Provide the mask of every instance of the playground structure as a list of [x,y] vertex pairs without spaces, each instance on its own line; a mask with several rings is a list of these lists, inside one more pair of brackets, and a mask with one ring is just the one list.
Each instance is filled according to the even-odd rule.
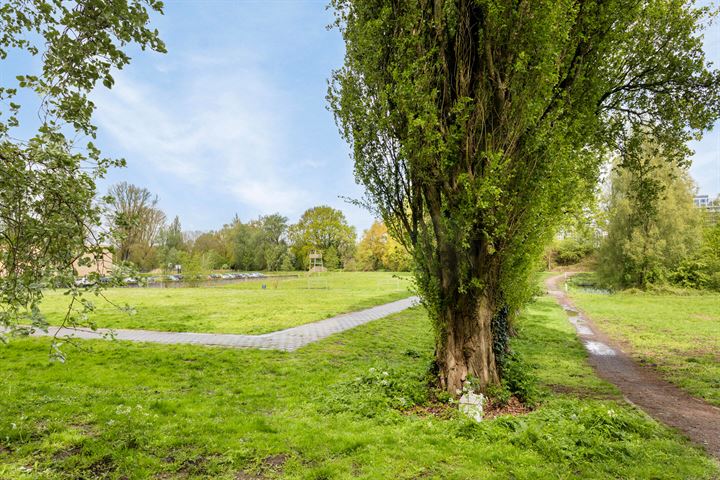
[[321,274],[327,272],[327,270],[323,263],[322,252],[316,250],[312,250],[309,255],[309,268],[307,276],[307,289],[325,289],[329,288],[327,276]]
[[322,252],[316,250],[312,250],[309,255],[309,273],[318,273],[325,272],[328,270],[324,267],[322,255]]

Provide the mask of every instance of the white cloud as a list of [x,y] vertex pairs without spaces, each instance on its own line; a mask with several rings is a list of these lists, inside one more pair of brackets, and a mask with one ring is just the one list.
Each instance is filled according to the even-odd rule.
[[293,213],[306,193],[296,179],[289,178],[282,164],[288,156],[284,126],[289,120],[285,106],[289,103],[284,93],[275,87],[260,68],[250,68],[231,60],[227,68],[213,69],[212,74],[202,69],[209,63],[218,65],[220,59],[190,55],[183,59],[182,66],[174,65],[167,67],[169,74],[159,82],[143,82],[124,75],[116,75],[116,86],[110,91],[98,91],[95,100],[98,106],[96,118],[103,134],[108,135],[118,144],[122,155],[127,157],[130,168],[141,163],[172,176],[182,183],[224,192],[258,213],[278,211]]
[[235,197],[247,204],[256,206],[261,212],[266,213],[278,211],[286,212],[291,211],[297,211],[296,206],[305,204],[303,193],[297,190],[288,188],[280,183],[272,181],[257,181],[249,179],[229,188]]

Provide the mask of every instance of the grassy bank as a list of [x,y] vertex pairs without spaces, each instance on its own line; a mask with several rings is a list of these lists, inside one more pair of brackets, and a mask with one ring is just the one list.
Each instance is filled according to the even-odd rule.
[[595,377],[564,313],[548,298],[529,306],[519,325],[520,336],[513,344],[537,379],[539,408],[526,416],[502,417],[476,425],[458,416],[453,409],[440,409],[442,416],[427,415],[427,373],[433,350],[430,325],[424,312],[417,308],[365,325],[291,353],[117,343],[84,342],[92,351],[72,351],[67,364],[48,364],[47,339],[18,340],[0,349],[2,388],[0,399],[0,478],[21,479],[129,478],[312,479],[396,479],[678,478],[711,479],[720,475],[716,464],[668,430],[623,403],[613,387]]
[[[294,279],[269,279],[208,287],[186,288],[114,288],[106,291],[107,300],[119,305],[128,304],[136,310],[132,315],[97,297],[91,298],[97,310],[90,317],[100,327],[176,331],[252,334],[266,333],[393,301],[409,296],[408,282],[395,277],[408,275],[383,272],[339,272]],[[52,324],[59,324],[67,310],[68,298],[58,291],[49,291],[40,308]]]
[[720,295],[687,291],[675,294],[641,293],[643,292],[605,294],[587,293],[581,289],[573,288],[570,292],[577,305],[586,312],[601,329],[625,345],[638,361],[656,368],[670,381],[715,405],[720,406]]

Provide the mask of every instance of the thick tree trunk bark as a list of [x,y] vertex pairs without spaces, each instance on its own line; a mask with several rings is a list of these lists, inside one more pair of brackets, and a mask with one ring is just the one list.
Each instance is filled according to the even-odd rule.
[[[437,245],[436,257],[428,267],[440,281],[439,316],[440,338],[436,339],[436,363],[438,367],[441,387],[455,396],[469,377],[473,377],[482,389],[489,385],[499,383],[499,376],[493,349],[492,322],[495,312],[493,288],[497,274],[497,265],[490,262],[485,254],[487,247],[481,238],[471,243],[471,248],[463,248],[456,238],[449,238],[445,231],[441,195],[437,190],[428,186],[425,193]],[[470,267],[476,274],[474,279],[485,285],[483,290],[466,285],[464,289],[458,274],[460,268],[458,258],[473,258]]]
[[482,298],[475,300],[468,294],[462,296],[459,302],[447,306],[443,312],[446,329],[436,351],[436,359],[439,369],[441,386],[450,393],[455,394],[462,389],[464,381],[472,376],[482,388],[499,382],[499,377],[493,349],[493,339],[491,325],[495,312],[487,298]]

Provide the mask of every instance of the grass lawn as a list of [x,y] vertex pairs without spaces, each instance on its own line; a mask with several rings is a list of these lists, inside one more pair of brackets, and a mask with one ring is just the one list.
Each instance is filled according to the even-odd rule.
[[[114,288],[106,291],[107,298],[114,303],[134,307],[136,313],[131,315],[99,298],[92,298],[96,310],[90,315],[99,327],[141,329],[166,331],[262,334],[295,326],[401,299],[409,296],[408,281],[394,277],[408,275],[382,272],[337,272],[308,278],[303,276],[297,279],[268,279],[261,281],[251,281],[220,286],[189,288]],[[60,324],[68,306],[68,298],[59,291],[50,291],[44,299],[41,308],[51,324]]]
[[720,475],[718,465],[674,434],[620,401],[614,388],[595,377],[564,313],[548,298],[531,305],[520,323],[520,335],[513,348],[524,356],[540,387],[540,407],[529,415],[499,418],[477,424],[462,418],[451,409],[441,416],[413,413],[413,406],[428,403],[427,373],[433,350],[430,324],[420,307],[362,326],[291,353],[88,341],[91,351],[71,351],[67,364],[48,364],[48,339],[18,339],[0,349],[0,478],[21,479],[131,478],[306,479],[497,479],[594,478],[712,479]]
[[577,305],[588,314],[599,327],[611,336],[629,346],[632,353],[640,362],[656,366],[666,378],[692,394],[703,398],[715,405],[720,406],[720,294],[698,294],[676,295],[649,293],[616,293],[609,295],[586,293],[579,289],[572,289],[571,294]]

